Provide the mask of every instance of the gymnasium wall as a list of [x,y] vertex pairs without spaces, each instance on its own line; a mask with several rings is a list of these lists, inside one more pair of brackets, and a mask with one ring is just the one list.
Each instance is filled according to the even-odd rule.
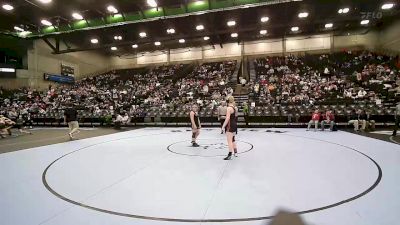
[[378,46],[378,43],[379,33],[374,31],[369,31],[368,33],[364,34],[353,34],[341,36],[335,36],[333,39],[333,49],[337,50],[344,49],[354,48],[363,49],[376,50]]
[[225,58],[239,58],[243,56],[263,55],[268,54],[293,53],[315,51],[328,52],[335,49],[354,48],[361,48],[374,49],[377,42],[377,32],[370,32],[363,35],[349,35],[343,36],[319,35],[292,37],[284,40],[280,39],[270,39],[241,43],[224,43],[222,49],[219,44],[212,46],[207,46],[192,48],[188,48],[174,49],[169,51],[160,51],[148,53],[139,53],[135,55],[131,55],[130,58],[122,57],[112,57],[111,64],[112,68],[131,68],[141,66],[156,64],[164,64],[180,62],[198,61],[207,61]]
[[379,42],[380,46],[379,47],[383,50],[399,54],[400,52],[400,20],[399,20],[382,30],[379,35]]
[[[70,53],[57,55],[51,54],[51,50],[44,41],[40,40],[34,42],[34,46],[32,50],[28,51],[28,69],[36,71],[41,74],[45,72],[50,73],[61,74],[61,63],[73,66],[75,69],[75,76],[78,78],[95,73],[100,70],[107,69],[110,65],[110,57],[104,56],[92,51],[87,51]],[[62,48],[65,47],[61,45]]]
[[136,56],[129,56],[123,57],[114,56],[110,57],[110,67],[113,69],[123,69],[134,68],[139,67]]
[[181,62],[195,60],[201,60],[203,57],[202,48],[182,48],[178,49],[171,49],[170,52],[170,61],[173,62]]
[[168,62],[168,54],[165,52],[160,51],[156,51],[151,53],[145,54],[138,54],[137,57],[137,64],[145,65],[148,64],[153,64],[164,63]]
[[75,70],[75,78],[79,79],[85,76],[96,74],[100,72],[108,70],[110,66],[110,58],[94,52],[79,52],[56,55],[52,54],[49,46],[43,40],[35,40],[32,47],[27,51],[28,65],[28,70],[17,70],[17,79],[0,79],[0,85],[12,89],[29,86],[35,88],[42,89],[48,87],[49,84],[54,84],[51,82],[46,81],[42,78],[44,73],[59,74],[61,73],[61,63],[68,65],[73,66]]
[[265,54],[282,53],[283,51],[282,39],[273,39],[269,40],[264,40],[258,41],[246,42],[244,45],[243,51],[244,55],[256,55]]

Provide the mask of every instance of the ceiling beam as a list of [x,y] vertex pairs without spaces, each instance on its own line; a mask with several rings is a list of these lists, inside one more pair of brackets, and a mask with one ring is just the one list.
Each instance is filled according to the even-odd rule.
[[[293,36],[305,36],[319,34],[326,34],[338,32],[342,32],[342,29],[324,30],[310,30],[306,29],[301,33],[287,33],[285,32],[277,34],[269,34],[265,36],[259,36],[259,27],[256,23],[255,25],[248,26],[237,29],[236,31],[240,36],[236,39],[231,39],[230,36],[232,30],[228,28],[223,30],[210,31],[206,32],[193,33],[178,35],[161,37],[156,40],[160,41],[166,48],[171,45],[175,45],[179,48],[176,44],[178,39],[182,38],[187,40],[188,44],[184,46],[188,48],[190,44],[190,40],[194,40],[194,42],[200,42],[204,45],[209,44],[222,44],[230,42],[245,41],[249,41],[269,39],[276,39],[284,37]],[[133,44],[138,44],[140,49],[140,46],[153,46],[154,39],[150,38],[145,39],[129,40],[125,41],[117,42],[106,43],[98,46],[94,45],[87,47],[72,48],[64,50],[55,51],[55,54],[61,54],[73,52],[86,51],[105,49],[115,46],[118,47],[122,46],[123,47],[129,46]],[[288,30],[290,26],[286,24],[278,24],[271,27],[276,30]],[[209,41],[203,41],[204,36],[216,37],[214,41],[211,37]],[[228,39],[223,38],[224,35],[228,37]]]
[[56,45],[57,46],[55,46],[58,51],[60,50],[60,38],[58,37],[55,38]]
[[[77,48],[70,48],[72,49],[57,51],[59,52],[55,54],[61,54],[73,52],[86,51],[104,49],[110,48],[114,46],[116,47],[123,46],[128,46],[134,44],[142,45],[149,44],[153,44],[154,40],[151,38],[147,38],[145,39],[134,40],[130,41],[131,40],[116,42],[108,43],[96,46]],[[194,34],[192,33],[170,36],[161,37],[156,40],[160,41],[164,46],[166,42],[176,43],[181,38],[187,40],[200,39],[202,40],[204,36],[211,36],[209,37],[215,36],[219,37],[220,35],[229,34],[229,36],[232,30],[228,28],[223,30],[216,30],[205,32],[199,32]],[[247,26],[237,30],[238,33],[246,34],[258,30],[258,25],[253,25],[251,26]],[[225,41],[219,38],[217,44],[223,43]],[[211,39],[210,40],[204,43],[210,43]]]
[[51,53],[55,54],[59,54],[60,50],[59,52],[59,43],[57,46],[57,42],[55,47],[47,38],[43,38],[44,42],[54,51]]
[[[89,27],[73,30],[63,31],[59,31],[46,34],[34,34],[28,37],[32,39],[39,38],[52,35],[58,35],[75,32],[80,31],[94,30],[101,29],[109,27],[116,27],[124,25],[132,24],[141,23],[159,20],[159,17],[150,18],[146,18],[141,6],[137,4],[136,5],[140,10],[141,16],[142,14],[143,19],[139,20],[131,21],[127,21],[116,23],[110,23],[102,25],[97,26]],[[212,8],[211,1],[208,1],[209,5],[209,9],[201,12],[206,13],[212,13],[224,11],[240,10],[242,8],[241,5],[228,7],[224,8]],[[269,0],[271,1],[261,2],[249,5],[248,8],[260,7],[262,6],[278,4],[286,3],[295,1],[299,0]],[[198,11],[193,13],[185,13],[177,15],[168,15],[164,18],[170,18],[185,17],[191,15],[198,15]]]
[[71,49],[70,45],[64,40],[66,39],[62,39],[62,41],[67,48],[67,49]]

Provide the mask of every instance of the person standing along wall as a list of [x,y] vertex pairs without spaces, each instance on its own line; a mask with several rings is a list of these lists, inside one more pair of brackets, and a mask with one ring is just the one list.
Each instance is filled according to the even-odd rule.
[[395,113],[395,124],[392,136],[396,136],[397,135],[397,131],[399,126],[400,120],[400,101],[398,104],[397,102]]
[[68,102],[67,107],[64,112],[64,123],[67,123],[69,128],[69,132],[68,134],[70,138],[70,140],[73,140],[75,132],[76,134],[80,132],[79,130],[78,115],[77,111],[73,104]]

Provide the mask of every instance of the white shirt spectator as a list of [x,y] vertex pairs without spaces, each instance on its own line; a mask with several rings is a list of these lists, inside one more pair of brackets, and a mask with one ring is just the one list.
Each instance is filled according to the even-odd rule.
[[209,85],[204,85],[203,87],[203,91],[204,93],[208,93],[208,89],[209,91],[208,86]]
[[119,113],[116,118],[116,122],[120,122],[124,124],[127,124],[129,120],[129,116],[127,115],[123,116],[122,117]]
[[358,97],[361,98],[363,98],[367,93],[365,90],[361,89],[358,93]]

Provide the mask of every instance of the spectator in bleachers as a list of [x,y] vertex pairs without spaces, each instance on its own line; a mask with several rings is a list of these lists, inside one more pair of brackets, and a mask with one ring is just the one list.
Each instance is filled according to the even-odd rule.
[[363,133],[366,129],[367,124],[367,120],[368,118],[366,113],[365,110],[359,110],[358,120],[361,125],[361,131],[363,131]]
[[397,135],[397,131],[399,127],[400,119],[400,102],[398,102],[396,106],[395,115],[394,113],[395,120],[395,124],[392,136],[396,136]]
[[359,124],[358,115],[355,110],[356,109],[352,109],[351,114],[350,112],[348,124],[350,125],[352,124],[354,125],[354,129],[355,131],[359,131]]
[[22,114],[20,114],[15,121],[15,123],[13,127],[13,128],[17,128],[20,134],[32,134],[31,132],[27,130],[25,126],[27,123],[25,117],[24,118]]
[[325,128],[325,124],[329,124],[330,125],[330,129],[332,132],[335,124],[334,120],[335,122],[335,117],[334,113],[330,110],[328,110],[325,115],[325,117],[321,124],[321,129],[323,132]]
[[367,94],[367,92],[363,89],[361,88],[358,93],[357,97],[360,98],[364,98]]
[[128,124],[130,120],[129,116],[128,116],[127,112],[121,112],[123,113],[118,113],[115,120],[114,121],[114,125],[115,129],[119,129],[122,127],[120,126],[128,125]]
[[247,102],[244,102],[243,107],[243,112],[245,116],[248,116],[249,112],[249,107]]
[[[304,97],[315,103],[327,101],[334,101],[343,97],[353,101],[364,99],[368,100],[374,103],[379,97],[376,92],[380,90],[387,84],[391,90],[393,88],[392,84],[399,86],[392,81],[399,80],[399,75],[398,70],[390,68],[389,65],[393,65],[394,57],[383,56],[368,52],[349,52],[351,51],[325,55],[308,55],[305,57],[288,56],[284,57],[270,57],[255,59],[255,65],[257,80],[251,85],[256,98],[258,97],[255,92],[255,86],[263,83],[264,80],[269,81],[268,88],[272,84],[276,84],[277,91],[270,92],[274,103],[297,104],[304,104]],[[263,99],[262,93],[266,92],[261,84],[259,99],[263,103],[272,102],[268,99]],[[327,68],[330,73],[325,73]],[[375,84],[375,88],[370,86]],[[365,89],[369,89],[368,93]]]
[[307,130],[308,132],[313,124],[315,126],[314,130],[315,132],[318,128],[318,124],[320,120],[321,116],[321,113],[320,115],[319,110],[315,110],[313,114],[312,115],[311,119],[308,124]]
[[371,112],[368,111],[367,114],[367,122],[366,126],[367,124],[366,130],[367,128],[370,132],[371,131],[375,130],[375,120],[373,120],[373,115],[372,117]]
[[[194,71],[188,75],[177,76],[182,64],[157,67],[148,71],[123,70],[110,72],[102,75],[86,78],[73,85],[62,85],[58,87],[53,86],[44,92],[33,89],[22,88],[11,93],[2,89],[0,95],[0,114],[8,115],[8,110],[14,108],[17,115],[27,112],[34,117],[39,115],[45,117],[53,116],[68,102],[80,103],[85,109],[85,115],[100,115],[104,118],[110,115],[114,115],[114,111],[125,110],[133,117],[148,115],[152,108],[160,108],[164,111],[182,111],[192,99],[195,101],[199,100],[204,106],[213,109],[222,101],[234,91],[226,85],[230,82],[236,64],[235,60],[226,62],[206,63],[195,67]],[[378,104],[384,106],[388,105],[400,88],[400,75],[398,69],[393,67],[393,57],[367,52],[343,52],[339,53],[318,55],[274,57],[267,57],[254,60],[257,78],[248,82],[253,94],[257,94],[255,98],[249,100],[259,105],[318,105],[322,103],[345,105],[357,103],[361,101],[365,104]],[[358,119],[353,120],[356,131],[359,126]],[[324,73],[327,67],[330,73]],[[135,105],[135,109],[130,109],[131,105]]]
[[4,135],[11,135],[11,129],[15,124],[15,122],[8,118],[2,115],[0,115],[0,137],[3,138],[6,136]]

